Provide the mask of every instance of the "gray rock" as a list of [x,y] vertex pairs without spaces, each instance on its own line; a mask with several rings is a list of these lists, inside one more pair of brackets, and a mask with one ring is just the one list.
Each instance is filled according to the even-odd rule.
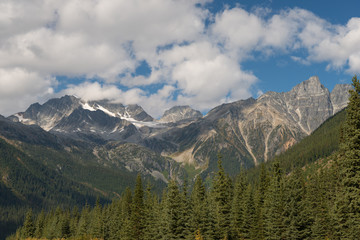
[[337,113],[339,111],[347,106],[349,95],[350,97],[349,90],[353,89],[352,85],[348,84],[336,84],[330,95],[330,97],[333,107],[333,114]]
[[193,109],[189,106],[175,106],[170,109],[165,111],[162,117],[159,121],[162,122],[178,122],[184,120],[196,120],[202,117],[203,116],[200,111],[195,110]]

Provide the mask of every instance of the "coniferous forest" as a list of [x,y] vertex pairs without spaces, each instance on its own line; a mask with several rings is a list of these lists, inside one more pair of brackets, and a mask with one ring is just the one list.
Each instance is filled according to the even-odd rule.
[[278,160],[273,162],[270,169],[261,164],[256,179],[249,180],[245,171],[232,178],[222,168],[222,156],[218,157],[218,170],[214,175],[209,186],[204,183],[201,177],[197,177],[192,187],[188,186],[187,181],[180,187],[175,180],[171,180],[161,196],[154,193],[149,183],[143,183],[139,174],[134,190],[127,188],[120,198],[113,200],[111,204],[101,205],[99,201],[93,206],[87,205],[82,208],[66,209],[59,207],[51,211],[34,214],[29,210],[22,225],[10,239],[23,239],[27,238],[46,239],[138,239],[245,239],[358,239],[360,235],[360,83],[356,76],[352,79],[354,89],[350,91],[350,99],[346,112],[346,119],[341,129],[339,150],[330,156],[326,164],[309,173],[298,167],[286,172]]

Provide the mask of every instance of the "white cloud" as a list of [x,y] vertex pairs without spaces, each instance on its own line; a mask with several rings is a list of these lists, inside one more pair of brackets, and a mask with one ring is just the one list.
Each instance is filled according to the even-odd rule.
[[0,104],[1,114],[8,115],[12,114],[16,112],[24,109],[28,107],[30,103],[41,101],[53,94],[53,90],[52,86],[56,84],[56,80],[54,78],[47,76],[42,76],[35,72],[32,72],[22,68],[0,68]]
[[329,62],[329,68],[340,68],[349,67],[348,71],[353,74],[353,73],[360,72],[360,67],[357,60],[360,53],[360,18],[353,18],[348,21],[347,26],[337,26],[325,37],[321,38],[316,42],[309,46],[309,59],[314,61],[323,62]]
[[[206,110],[220,103],[248,97],[257,77],[249,70],[243,68],[242,64],[255,54],[269,58],[275,55],[286,54],[294,61],[304,64],[310,64],[314,62],[327,62],[330,68],[344,69],[350,73],[360,72],[360,18],[353,18],[344,26],[332,24],[309,11],[297,8],[284,10],[274,14],[268,9],[255,9],[249,12],[239,7],[224,10],[212,15],[204,8],[206,0],[98,0],[94,1],[84,0],[19,0],[15,1],[3,0],[0,4],[1,13],[0,18],[0,88],[8,90],[1,95],[0,113],[8,113],[11,108],[18,110],[26,102],[38,101],[49,95],[56,82],[52,76],[83,77],[85,82],[70,86],[60,94],[70,93],[89,99],[109,98],[126,104],[137,103],[143,106],[155,116],[161,114],[164,109],[176,104],[188,104],[200,110]],[[143,60],[152,68],[150,76],[135,76],[135,70]],[[89,82],[88,78],[101,78],[103,83]],[[156,84],[162,88],[150,91],[144,90]],[[117,83],[130,89],[126,91],[119,89]],[[306,53],[297,57],[298,50]],[[20,99],[18,104],[11,101],[16,98]],[[210,24],[206,26],[205,21],[209,20]]]

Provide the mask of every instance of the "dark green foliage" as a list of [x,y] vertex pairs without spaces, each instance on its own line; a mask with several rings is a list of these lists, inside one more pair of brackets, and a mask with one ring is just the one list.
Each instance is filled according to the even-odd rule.
[[184,211],[184,204],[181,197],[178,186],[174,180],[171,180],[168,187],[167,197],[166,212],[165,218],[167,222],[166,238],[165,239],[173,240],[180,239],[185,239],[186,236],[185,231],[186,223],[184,217],[185,212]]
[[[357,239],[360,233],[360,101],[360,85],[355,76],[354,83],[355,91],[352,91],[346,121],[342,133],[340,152],[332,155],[327,159],[311,163],[314,159],[301,160],[305,156],[313,156],[314,152],[302,155],[298,152],[300,161],[290,150],[290,156],[294,157],[294,163],[289,165],[289,159],[280,156],[277,161],[273,162],[271,168],[263,164],[249,182],[246,173],[242,172],[233,180],[226,174],[222,164],[222,157],[218,155],[218,169],[211,178],[206,179],[211,187],[207,189],[202,179],[198,175],[190,193],[186,181],[180,189],[177,181],[171,180],[160,199],[152,190],[149,182],[144,193],[141,176],[138,176],[133,193],[128,187],[120,198],[114,199],[111,204],[102,206],[99,201],[92,207],[86,205],[80,212],[75,208],[71,211],[61,205],[54,211],[40,213],[35,219],[30,212],[26,216],[24,224],[11,239],[22,239],[28,236],[43,238],[89,239],[93,238],[110,239],[164,239],[213,239],[217,240],[232,239]],[[299,168],[306,163],[308,168]],[[323,152],[326,156],[330,152]]]
[[301,169],[297,169],[292,172],[290,176],[286,179],[284,193],[285,206],[284,207],[284,221],[286,229],[284,234],[285,238],[304,239],[309,239],[311,232],[311,221],[309,205],[306,198],[305,180]]
[[35,231],[34,223],[33,219],[32,210],[29,210],[26,214],[24,224],[21,230],[22,236],[24,236],[24,238],[29,238],[34,237]]
[[143,239],[145,226],[144,219],[145,210],[144,203],[144,195],[141,177],[139,173],[137,178],[136,183],[133,200],[132,205],[131,221],[132,229],[132,233],[133,239]]
[[214,180],[213,189],[214,202],[216,211],[215,224],[216,233],[218,238],[229,238],[230,232],[230,224],[231,214],[230,216],[231,211],[232,195],[233,191],[232,186],[232,182],[228,175],[227,176],[222,166],[222,157],[220,154],[218,157],[218,171],[215,176]]
[[278,162],[275,162],[273,166],[272,174],[268,191],[264,201],[264,206],[265,210],[264,214],[265,218],[265,239],[283,239],[285,230],[284,219],[284,208],[285,204],[284,199],[284,177],[282,169],[280,167]]
[[342,130],[342,140],[340,146],[340,153],[341,155],[339,160],[340,172],[340,178],[341,180],[335,204],[335,208],[338,237],[345,239],[357,239],[360,235],[360,83],[355,75],[352,81],[354,89],[349,91],[350,93],[349,103],[346,112],[346,120]]

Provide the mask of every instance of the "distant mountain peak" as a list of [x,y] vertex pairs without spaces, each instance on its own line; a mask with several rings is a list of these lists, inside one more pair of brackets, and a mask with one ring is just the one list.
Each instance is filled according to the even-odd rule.
[[163,115],[159,121],[162,122],[177,122],[185,120],[195,120],[200,118],[203,116],[200,111],[192,109],[190,106],[186,105],[182,106],[175,106],[165,111]]

